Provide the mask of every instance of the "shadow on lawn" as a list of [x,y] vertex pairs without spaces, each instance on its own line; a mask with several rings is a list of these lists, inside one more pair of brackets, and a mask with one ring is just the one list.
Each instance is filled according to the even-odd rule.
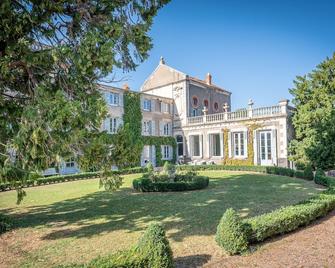
[[186,192],[154,193],[137,193],[127,187],[113,193],[100,191],[77,198],[69,199],[49,205],[28,207],[29,212],[14,214],[19,220],[19,228],[38,227],[49,227],[51,231],[42,238],[46,240],[52,240],[70,237],[89,237],[109,232],[120,230],[127,232],[142,231],[152,221],[162,222],[165,228],[169,233],[169,238],[180,242],[186,237],[196,235],[214,235],[219,220],[225,210],[230,207],[234,207],[244,217],[257,215],[285,205],[305,199],[307,194],[312,194],[309,188],[304,185],[302,181],[283,178],[276,179],[274,176],[270,181],[265,175],[245,174],[235,174],[228,178],[223,179],[215,178],[211,179],[209,188],[203,190]]

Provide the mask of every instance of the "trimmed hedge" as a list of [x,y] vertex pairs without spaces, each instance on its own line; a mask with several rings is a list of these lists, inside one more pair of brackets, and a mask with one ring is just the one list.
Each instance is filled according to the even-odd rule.
[[[44,185],[65,182],[70,181],[87,179],[94,178],[98,177],[101,172],[97,171],[98,172],[86,172],[74,174],[62,175],[58,175],[46,177],[37,178],[36,180],[29,180],[12,182],[0,183],[0,191],[12,190],[21,187],[25,187],[23,188],[30,187]],[[121,169],[123,170],[112,171],[113,174],[125,175],[128,174],[143,173],[147,171],[147,169],[142,167],[135,167],[137,168]]]
[[175,168],[179,171],[195,171],[214,170],[223,170],[242,171],[250,171],[255,172],[266,173],[267,169],[267,167],[263,166],[240,166],[222,165],[180,165]]
[[317,170],[314,178],[314,182],[317,184],[322,185],[328,187],[335,187],[335,178],[331,177],[325,176],[325,173],[321,170]]
[[10,218],[2,214],[0,214],[0,234],[1,234],[11,229],[12,225],[12,222]]
[[154,182],[150,179],[145,177],[133,180],[133,188],[138,191],[145,192],[159,192],[180,191],[184,191],[197,190],[205,188],[209,185],[209,178],[204,176],[195,176],[189,180],[182,180],[180,177],[183,175],[176,175],[175,181],[171,182],[169,181],[162,181]]
[[182,171],[194,171],[217,170],[222,170],[243,171],[247,171],[264,173],[284,176],[301,178],[308,180],[313,180],[313,172],[311,166],[306,166],[305,170],[295,170],[288,168],[273,166],[241,166],[219,165],[180,165],[182,166],[177,166],[177,170]]
[[131,268],[170,268],[174,267],[172,250],[166,237],[165,232],[161,225],[157,224],[151,224],[139,240],[138,244],[131,249],[119,252],[106,257],[99,257],[86,264],[75,264],[59,266],[57,267],[76,268]]
[[[328,189],[328,190],[301,203],[294,205],[281,208],[273,211],[269,213],[243,220],[240,219],[236,224],[243,226],[244,235],[247,237],[248,243],[251,243],[263,241],[268,238],[293,231],[300,227],[308,224],[318,218],[326,215],[331,210],[335,209],[335,189]],[[240,253],[245,250],[245,246],[242,242],[240,246],[233,249],[235,253]],[[231,245],[226,245],[221,243],[220,245],[226,250],[232,254]],[[224,238],[232,236],[229,232],[221,233]]]
[[226,250],[226,252],[232,255],[248,250],[248,238],[246,230],[246,226],[242,222],[237,214],[234,209],[231,208],[226,210],[226,211],[223,215],[217,228],[216,237],[215,239],[219,246],[220,246]]

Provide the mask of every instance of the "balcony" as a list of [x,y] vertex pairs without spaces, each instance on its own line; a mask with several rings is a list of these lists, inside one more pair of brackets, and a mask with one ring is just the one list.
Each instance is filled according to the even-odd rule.
[[212,114],[187,118],[187,125],[194,125],[206,123],[213,123],[228,122],[244,120],[259,118],[271,117],[285,115],[288,113],[288,102],[280,102],[279,105],[272,106],[266,107],[246,109],[233,112],[228,112]]

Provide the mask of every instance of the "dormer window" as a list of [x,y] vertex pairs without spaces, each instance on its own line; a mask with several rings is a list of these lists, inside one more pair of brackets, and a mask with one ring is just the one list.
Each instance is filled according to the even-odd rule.
[[143,106],[143,110],[147,111],[151,111],[151,100],[149,99],[144,99]]

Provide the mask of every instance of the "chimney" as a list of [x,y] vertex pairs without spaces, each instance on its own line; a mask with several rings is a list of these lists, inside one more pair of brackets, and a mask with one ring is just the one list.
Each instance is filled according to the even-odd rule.
[[212,75],[209,73],[207,73],[205,81],[208,85],[211,85],[212,83]]
[[125,91],[129,91],[129,89],[130,89],[128,84],[126,82],[123,86],[123,88]]

